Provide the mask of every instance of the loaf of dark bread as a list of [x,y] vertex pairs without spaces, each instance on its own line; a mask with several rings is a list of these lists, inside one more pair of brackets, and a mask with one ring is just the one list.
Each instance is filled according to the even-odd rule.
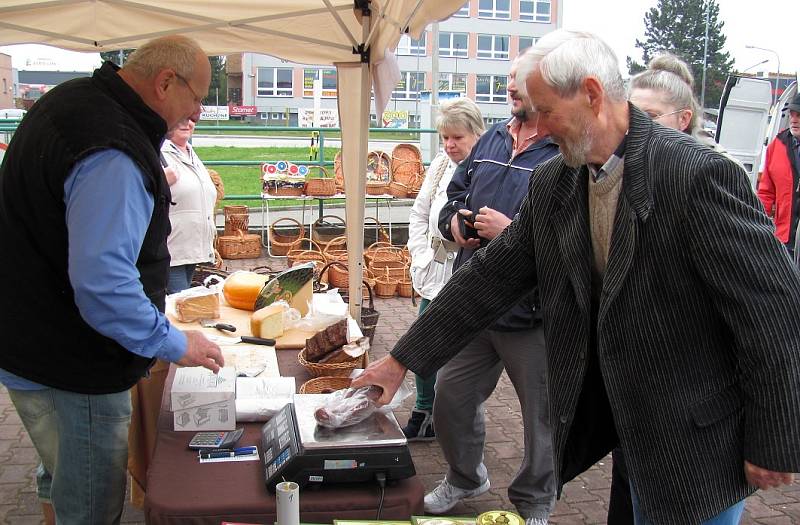
[[347,320],[345,319],[334,324],[315,334],[313,337],[306,340],[306,360],[316,362],[325,355],[341,347],[347,343]]

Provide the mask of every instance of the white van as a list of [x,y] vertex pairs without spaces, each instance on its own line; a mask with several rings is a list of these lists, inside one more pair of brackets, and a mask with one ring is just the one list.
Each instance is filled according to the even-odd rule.
[[797,80],[786,88],[777,102],[770,116],[770,108],[772,103],[771,84],[766,80],[748,77],[731,76],[727,83],[720,102],[716,139],[729,153],[743,163],[752,183],[753,188],[756,188],[759,172],[762,166],[764,153],[767,146],[779,132],[788,127],[788,112],[786,108],[789,102],[798,93],[798,84]]

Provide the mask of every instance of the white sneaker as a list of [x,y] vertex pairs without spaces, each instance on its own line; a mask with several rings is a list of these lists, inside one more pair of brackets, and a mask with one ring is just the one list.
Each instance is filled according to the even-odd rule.
[[490,488],[490,483],[488,479],[480,486],[474,489],[461,489],[450,484],[445,477],[433,491],[425,495],[424,500],[424,509],[426,513],[435,514],[442,514],[453,508],[457,503],[463,499],[476,496],[487,492]]
[[548,525],[548,518],[535,518],[531,517],[526,519],[526,525]]

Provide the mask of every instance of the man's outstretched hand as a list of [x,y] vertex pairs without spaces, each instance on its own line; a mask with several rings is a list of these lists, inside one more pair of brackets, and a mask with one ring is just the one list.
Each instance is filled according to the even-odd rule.
[[377,401],[378,405],[385,405],[390,402],[404,379],[407,368],[390,355],[389,355],[369,365],[361,375],[354,379],[351,385],[352,388],[359,388],[364,386],[373,385],[379,386],[383,389],[383,393]]

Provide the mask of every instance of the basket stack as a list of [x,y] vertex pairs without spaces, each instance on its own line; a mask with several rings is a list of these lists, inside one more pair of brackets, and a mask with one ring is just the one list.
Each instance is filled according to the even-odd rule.
[[[303,225],[295,219],[288,217],[283,217],[275,220],[269,227],[269,234],[271,251],[271,255],[286,256],[295,242],[303,238],[305,234],[305,229]],[[292,223],[292,226],[277,226],[281,223]]]
[[380,297],[392,297],[398,293],[404,297],[411,297],[412,291],[410,275],[410,257],[406,249],[379,241],[369,246],[364,253],[367,268],[375,277],[375,293]]
[[[299,238],[291,244],[286,256],[289,267],[299,264],[310,262],[314,263],[316,273],[320,272],[327,262],[325,257],[319,244],[310,239],[304,238]],[[308,243],[308,248],[304,248],[304,243]]]

